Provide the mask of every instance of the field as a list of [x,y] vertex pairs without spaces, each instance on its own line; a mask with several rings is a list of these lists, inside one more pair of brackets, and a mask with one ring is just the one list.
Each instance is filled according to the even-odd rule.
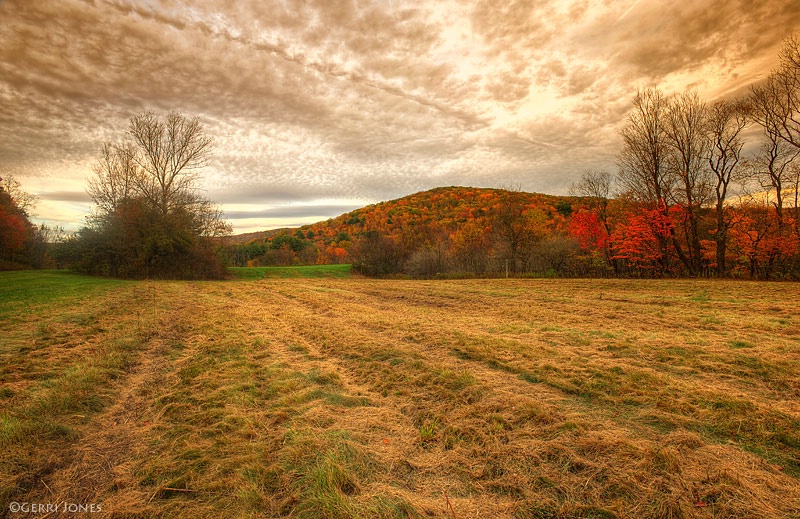
[[99,516],[244,517],[791,518],[800,518],[800,322],[797,284],[720,281],[546,280],[370,280],[343,276],[241,271],[236,280],[221,282],[129,282],[93,279],[60,272],[0,272],[0,506],[10,518],[10,503],[74,503],[101,507]]
[[346,278],[350,277],[350,264],[333,264],[331,265],[317,265],[282,267],[232,267],[229,269],[233,276],[240,279],[282,278]]

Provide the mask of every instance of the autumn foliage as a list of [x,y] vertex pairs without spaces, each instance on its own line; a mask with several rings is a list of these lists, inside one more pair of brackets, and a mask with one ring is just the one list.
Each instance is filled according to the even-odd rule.
[[[786,40],[778,69],[742,99],[721,99],[708,104],[695,91],[665,93],[655,87],[637,90],[621,131],[616,174],[589,170],[573,186],[573,197],[558,197],[508,190],[461,187],[440,188],[381,203],[262,241],[237,246],[228,254],[249,264],[351,262],[356,271],[370,275],[406,274],[418,277],[524,275],[665,277],[743,277],[773,279],[800,279],[800,37]],[[752,135],[758,135],[750,148],[757,151],[744,154]],[[285,246],[290,237],[299,243]]]
[[[571,205],[567,198],[495,189],[450,187],[421,192],[406,197],[365,207],[329,220],[262,240],[235,246],[228,250],[231,257],[257,264],[276,264],[274,249],[290,235],[303,242],[294,256],[280,257],[284,264],[302,264],[313,257],[313,263],[353,263],[356,270],[365,274],[382,275],[409,273],[423,277],[453,273],[478,275],[509,270],[520,273],[528,271],[536,245],[551,232],[566,232],[569,220],[557,209],[558,203]],[[302,250],[306,258],[301,258],[298,250]]]
[[0,270],[26,268],[42,266],[43,258],[41,238],[45,227],[38,227],[30,223],[27,206],[32,204],[34,197],[22,191],[14,178],[5,178],[0,185]]
[[[449,187],[416,193],[403,198],[368,206],[332,219],[297,229],[278,231],[271,236],[227,247],[226,252],[232,265],[248,266],[352,263],[356,272],[378,276],[407,275],[415,277],[535,275],[657,277],[692,276],[675,249],[686,246],[686,214],[681,206],[649,205],[622,198],[610,199],[601,218],[595,201],[581,196],[554,196],[485,188]],[[779,231],[775,209],[767,205],[743,203],[726,208],[731,236],[726,255],[730,266],[728,276],[762,278],[792,278],[798,276],[798,237],[794,219],[787,215]],[[701,276],[717,275],[714,207],[699,210]]]
[[11,260],[17,252],[21,250],[25,242],[30,227],[30,223],[25,216],[16,211],[12,200],[4,193],[0,192],[0,256],[5,260]]
[[[588,170],[572,187],[569,198],[509,190],[462,187],[439,188],[371,206],[285,234],[302,243],[286,248],[287,238],[279,236],[236,246],[228,252],[236,264],[283,264],[351,262],[356,271],[369,275],[410,275],[416,277],[530,275],[659,277],[743,277],[773,279],[800,279],[800,41],[800,37],[786,40],[778,69],[742,99],[719,99],[709,104],[692,91],[667,94],[654,87],[637,91],[620,133],[616,173]],[[752,135],[758,135],[750,154],[743,154]]]

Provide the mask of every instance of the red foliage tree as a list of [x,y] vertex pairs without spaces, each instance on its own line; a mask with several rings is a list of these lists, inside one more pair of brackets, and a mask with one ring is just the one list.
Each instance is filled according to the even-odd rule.
[[21,249],[24,244],[27,235],[28,223],[20,216],[9,211],[4,207],[0,206],[0,257],[8,259],[14,255],[14,253]]
[[667,237],[672,233],[672,222],[665,214],[664,209],[659,207],[654,209],[644,209],[637,213],[631,213],[628,218],[618,224],[611,238],[614,245],[614,259],[624,260],[629,269],[653,275],[663,275],[668,273],[668,262],[662,244]]
[[793,219],[779,216],[774,208],[766,205],[751,204],[737,208],[732,219],[731,237],[733,248],[745,262],[747,267],[749,276],[767,278],[772,277],[780,264],[796,256],[800,245],[797,235],[792,231]]
[[581,248],[587,251],[592,251],[605,249],[608,244],[609,237],[603,224],[595,213],[583,212],[579,212],[573,214],[569,224],[569,234],[580,244]]
[[0,261],[15,263],[25,263],[25,247],[27,240],[33,235],[33,227],[26,215],[24,210],[19,207],[13,197],[4,189],[0,188]]

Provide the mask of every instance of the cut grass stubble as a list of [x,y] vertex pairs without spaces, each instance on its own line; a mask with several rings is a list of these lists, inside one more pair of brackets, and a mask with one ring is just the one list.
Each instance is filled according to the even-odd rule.
[[[4,500],[93,498],[109,513],[173,516],[354,517],[799,517],[798,454],[800,323],[793,309],[792,286],[783,284],[561,280],[375,281],[360,279],[258,279],[227,282],[134,284],[92,292],[97,305],[72,307],[82,294],[35,305],[8,304],[0,333],[15,332],[0,344],[5,365],[0,393],[0,445],[14,462],[2,465]],[[90,453],[105,453],[103,474],[76,480],[75,475],[93,468]],[[132,296],[155,288],[157,313],[149,298]],[[47,366],[47,356],[59,359],[58,366]],[[33,448],[38,458],[23,455]]]

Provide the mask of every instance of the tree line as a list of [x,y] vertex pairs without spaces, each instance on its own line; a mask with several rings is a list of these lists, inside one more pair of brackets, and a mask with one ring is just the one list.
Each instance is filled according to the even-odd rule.
[[[588,170],[573,186],[572,193],[581,198],[565,229],[551,229],[549,233],[529,232],[536,224],[520,210],[503,210],[514,205],[515,194],[507,195],[490,223],[493,250],[505,261],[494,262],[494,272],[509,262],[513,271],[520,267],[520,253],[529,255],[528,268],[536,264],[550,272],[580,275],[591,274],[641,276],[745,276],[763,278],[800,278],[800,159],[800,40],[793,36],[784,43],[778,68],[764,81],[751,87],[747,97],[706,102],[692,91],[666,95],[656,87],[639,90],[621,132],[622,141],[616,174]],[[450,266],[442,264],[445,272],[458,268],[459,233],[434,247],[412,253],[405,267],[412,274],[422,264],[434,264],[434,258],[450,259]],[[371,255],[371,237],[355,245],[354,263],[358,265]],[[477,233],[474,249],[488,248]]]
[[[752,277],[797,276],[797,258],[800,229],[798,205],[800,138],[800,40],[793,36],[786,41],[780,56],[780,66],[764,82],[753,86],[745,98],[705,103],[694,91],[665,96],[658,88],[639,91],[622,132],[623,141],[616,180],[621,195],[636,203],[636,214],[628,215],[611,233],[607,216],[597,209],[593,213],[607,229],[603,237],[613,257],[660,274],[676,271],[694,276],[708,274],[726,276],[732,268],[745,267]],[[609,193],[607,176],[588,174],[577,184],[577,191],[602,203]],[[650,248],[637,250],[630,242],[647,241]],[[758,139],[747,142],[746,133],[755,133]],[[749,144],[756,148],[746,156],[744,149]]]

